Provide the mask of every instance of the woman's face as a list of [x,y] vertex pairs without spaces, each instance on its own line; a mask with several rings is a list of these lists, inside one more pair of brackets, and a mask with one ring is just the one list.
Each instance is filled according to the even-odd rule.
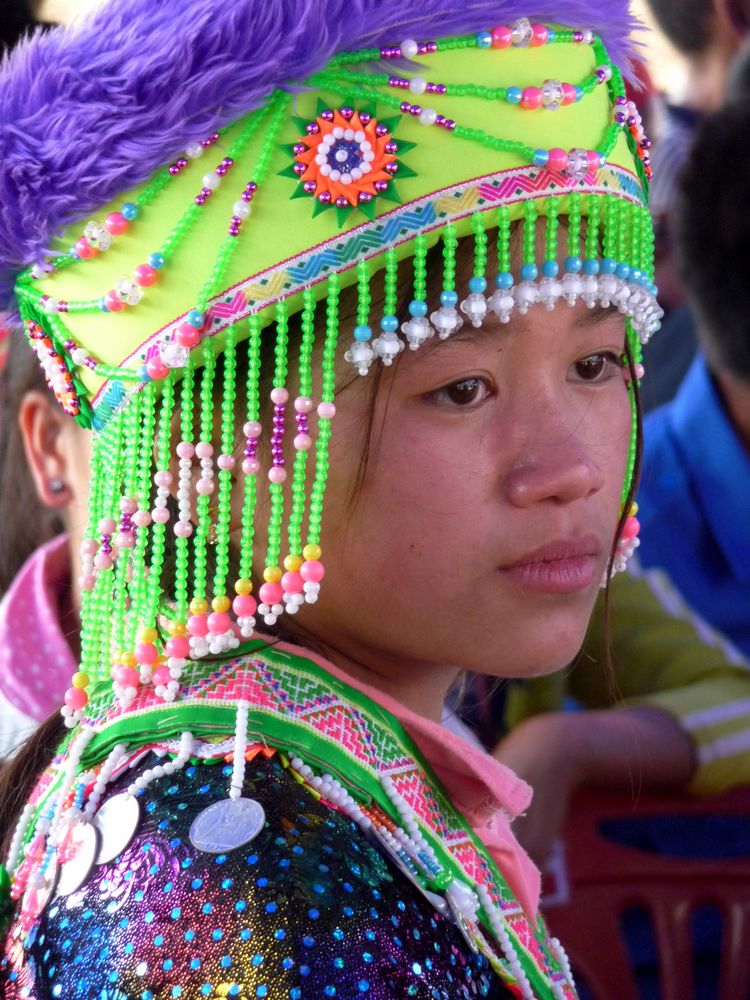
[[411,665],[444,664],[500,676],[530,676],[558,669],[573,659],[580,646],[613,542],[629,446],[630,406],[622,364],[625,320],[615,312],[561,304],[551,313],[538,306],[506,325],[490,321],[477,330],[468,325],[446,341],[433,340],[416,352],[406,351],[391,369],[385,369],[376,397],[369,457],[363,481],[351,499],[361,462],[363,429],[369,424],[372,393],[367,378],[355,378],[337,396],[324,515],[322,544],[326,575],[319,602],[304,615],[304,625],[316,638],[360,662]]

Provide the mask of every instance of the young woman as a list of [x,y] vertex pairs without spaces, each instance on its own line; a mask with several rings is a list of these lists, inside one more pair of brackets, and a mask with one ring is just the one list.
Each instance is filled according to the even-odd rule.
[[[659,322],[650,273],[651,231],[645,204],[647,147],[598,30],[618,57],[626,57],[627,10],[613,26],[584,5],[532,22],[508,4],[479,4],[469,16],[432,1],[414,18],[395,4],[197,3],[158,6],[130,0],[108,6],[68,35],[54,32],[23,50],[1,80],[4,157],[16,196],[0,242],[26,332],[64,409],[94,431],[89,525],[82,546],[82,660],[64,700],[65,741],[50,722],[9,771],[14,826],[7,852],[11,917],[0,974],[6,996],[227,997],[574,997],[567,960],[538,916],[538,876],[509,829],[530,793],[509,771],[438,726],[446,691],[463,669],[530,677],[565,665],[581,642],[601,579],[633,549],[636,525],[628,515],[638,449],[635,393],[639,346]],[[57,257],[41,253],[60,231]]]

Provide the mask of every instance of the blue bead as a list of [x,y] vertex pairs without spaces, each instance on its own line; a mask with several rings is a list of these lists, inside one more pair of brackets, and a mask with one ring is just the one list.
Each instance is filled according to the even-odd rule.
[[557,276],[559,272],[559,266],[556,260],[545,260],[542,265],[542,276],[548,278],[553,278]]
[[74,246],[70,248],[69,252],[69,256],[73,259],[80,259],[77,251]]
[[408,309],[411,316],[420,317],[426,316],[428,311],[428,306],[426,302],[422,300],[417,300],[415,299],[410,302]]
[[198,310],[192,309],[187,316],[187,322],[192,326],[199,329],[203,327],[205,320],[204,314]]
[[583,91],[581,87],[575,84],[574,89],[575,93],[574,102],[576,103],[581,101],[583,97]]
[[579,273],[582,268],[582,261],[580,257],[575,255],[571,255],[566,258],[564,262],[564,270],[568,273]]
[[532,263],[524,263],[520,269],[520,276],[523,281],[534,281],[538,276],[538,269],[536,264]]
[[163,268],[165,264],[165,259],[163,255],[159,252],[155,252],[150,254],[148,258],[148,262],[150,266],[158,270]]
[[458,296],[456,292],[452,290],[445,290],[441,293],[440,300],[442,306],[451,307],[455,307],[458,301]]
[[146,382],[151,381],[146,365],[142,365],[139,369],[138,374],[141,381]]
[[469,289],[471,294],[481,294],[486,290],[487,284],[486,279],[482,276],[473,276],[469,281]]
[[549,161],[549,151],[540,148],[534,151],[532,161],[535,166],[542,167],[546,166]]
[[556,38],[556,32],[552,28],[548,28],[548,35],[547,44],[554,42]]
[[609,275],[615,273],[618,264],[611,258],[604,257],[601,262],[600,269],[601,273]]
[[139,216],[140,212],[139,206],[132,202],[125,202],[121,208],[121,213],[126,220],[131,221],[135,219]]
[[398,320],[396,316],[388,315],[390,316],[384,316],[381,320],[381,329],[385,332],[395,332],[398,328]]
[[476,43],[479,48],[487,48],[491,47],[492,41],[492,37],[490,33],[486,31],[481,31],[476,36]]
[[630,282],[637,284],[642,284],[644,275],[642,271],[636,268],[632,268],[630,276]]
[[514,281],[512,274],[508,272],[502,272],[497,275],[495,279],[495,284],[498,289],[505,290],[512,288]]
[[623,263],[619,263],[616,268],[615,274],[619,278],[626,281],[629,278],[631,269],[628,265]]
[[584,274],[593,276],[598,274],[600,267],[598,260],[592,258],[588,258],[583,262],[582,269]]
[[372,336],[372,331],[369,325],[357,325],[354,330],[354,340],[365,342],[370,340]]
[[103,312],[110,312],[106,304],[105,297],[101,297],[98,303],[99,309]]
[[511,86],[506,89],[506,102],[512,104],[519,104],[522,98],[522,91],[520,87],[515,86]]

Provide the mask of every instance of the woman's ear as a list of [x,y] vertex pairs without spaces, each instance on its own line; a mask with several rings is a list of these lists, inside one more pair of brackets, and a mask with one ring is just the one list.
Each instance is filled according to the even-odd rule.
[[75,497],[71,482],[67,451],[64,445],[64,435],[66,424],[70,419],[44,391],[32,390],[24,394],[19,408],[18,422],[30,473],[40,500],[47,508],[60,509],[67,507]]

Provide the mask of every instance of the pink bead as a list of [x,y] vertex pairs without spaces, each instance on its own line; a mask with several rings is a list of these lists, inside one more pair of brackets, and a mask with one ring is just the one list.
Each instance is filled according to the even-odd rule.
[[126,514],[134,514],[137,509],[137,499],[130,497],[123,497],[120,501],[120,511]]
[[523,90],[520,106],[525,109],[530,110],[540,108],[542,101],[542,92],[540,88],[530,86]]
[[95,257],[99,252],[97,248],[93,247],[85,237],[81,237],[75,244],[74,250],[81,259],[89,259]]
[[195,453],[199,459],[209,458],[213,456],[214,450],[210,442],[201,441],[196,444]]
[[208,617],[208,626],[209,632],[215,635],[220,635],[225,633],[232,628],[232,622],[230,617],[227,613],[221,612],[212,612]]
[[257,475],[260,469],[260,463],[258,459],[252,458],[247,458],[243,460],[242,467],[243,473],[246,475]]
[[154,670],[153,678],[152,678],[154,686],[162,686],[166,687],[172,679],[169,669],[166,665],[162,664]]
[[188,619],[187,628],[190,635],[200,637],[205,637],[208,631],[208,616],[204,614],[199,615],[191,615]]
[[318,405],[317,410],[318,416],[325,419],[332,419],[336,413],[336,408],[334,403],[330,402],[322,402]]
[[312,444],[312,440],[308,434],[297,434],[294,439],[294,448],[299,451],[308,451]]
[[259,438],[262,432],[262,428],[260,423],[256,421],[249,421],[244,424],[243,432],[248,439],[255,439]]
[[82,590],[89,591],[94,588],[96,580],[94,574],[82,574],[79,578],[79,584]]
[[234,612],[237,617],[250,617],[254,615],[257,609],[257,603],[255,599],[252,595],[237,595],[234,599],[232,606]]
[[275,466],[268,471],[268,477],[270,482],[276,484],[281,484],[285,482],[287,477],[286,471],[283,467]]
[[196,492],[200,495],[207,496],[212,494],[214,490],[214,483],[212,479],[204,478],[200,478],[196,484]]
[[183,636],[175,636],[166,641],[165,648],[166,654],[171,657],[182,658],[188,658],[190,650],[189,640]]
[[314,406],[313,400],[309,397],[304,397],[300,396],[295,400],[294,407],[296,412],[308,414],[313,410]]
[[325,572],[323,564],[318,560],[307,560],[302,565],[300,569],[300,575],[304,581],[318,583],[323,579]]
[[632,516],[627,518],[622,531],[622,538],[628,540],[638,536],[640,528],[640,524],[637,518]]
[[508,48],[512,42],[512,32],[510,28],[500,24],[491,30],[492,47],[501,49]]
[[125,303],[122,301],[114,290],[109,290],[104,297],[104,302],[108,311],[113,312],[123,311],[126,307]]
[[85,690],[71,687],[65,692],[65,702],[68,707],[74,711],[82,710],[88,702],[88,696]]
[[270,605],[281,603],[283,596],[283,591],[280,583],[271,583],[267,582],[260,587],[259,594],[261,602]]
[[220,469],[225,471],[233,469],[235,465],[235,460],[234,456],[227,454],[220,454],[217,460],[217,465]]
[[98,550],[98,544],[96,540],[92,539],[85,539],[81,545],[81,555],[95,555]]
[[184,459],[192,459],[195,453],[195,449],[193,443],[182,441],[177,445],[176,452],[179,458]]
[[155,524],[166,524],[169,520],[170,515],[167,508],[157,507],[152,512],[152,519]]
[[172,474],[168,471],[159,471],[154,476],[154,482],[157,487],[169,488],[172,484],[173,479]]
[[273,403],[277,405],[284,405],[288,400],[288,392],[286,389],[277,387],[272,389],[270,396]]
[[149,642],[140,642],[136,644],[134,654],[137,662],[142,665],[149,665],[154,663],[158,657],[158,651],[155,645]]
[[179,345],[189,349],[193,348],[199,344],[202,336],[201,331],[197,329],[190,324],[185,322],[178,327],[176,334],[176,340]]
[[568,83],[562,83],[563,97],[562,105],[571,105],[575,100],[576,92],[574,86]]
[[530,44],[532,46],[541,46],[546,44],[549,38],[549,31],[547,27],[538,23],[532,24],[532,36]]
[[158,280],[158,271],[154,268],[147,264],[141,264],[136,267],[133,273],[133,277],[136,283],[142,287],[147,287],[152,285]]
[[282,576],[281,585],[285,593],[294,594],[302,593],[304,582],[302,577],[299,572],[287,572]]
[[107,216],[105,220],[104,225],[108,232],[112,235],[120,235],[127,231],[129,224],[123,215],[119,212],[114,212]]
[[124,687],[137,687],[140,681],[140,675],[137,669],[133,667],[128,667],[121,665],[115,669],[115,678],[116,682]]
[[549,158],[547,166],[547,169],[558,172],[562,172],[567,168],[568,162],[568,156],[567,152],[559,148],[554,148],[549,151]]
[[142,528],[149,526],[152,519],[150,512],[146,510],[137,510],[133,515],[133,522],[137,527]]
[[589,172],[596,173],[600,168],[602,164],[602,159],[600,154],[596,151],[588,151],[587,154],[589,166]]
[[110,518],[101,518],[98,524],[98,530],[103,534],[110,534],[115,531],[117,526],[115,521]]
[[177,537],[184,538],[189,538],[193,533],[193,526],[191,522],[187,521],[177,521],[174,526],[174,532]]
[[111,569],[113,562],[112,557],[105,553],[101,552],[94,557],[94,566],[97,570],[104,571]]
[[114,540],[114,544],[121,549],[129,549],[134,547],[135,543],[135,536],[130,532],[118,532]]
[[166,378],[170,371],[169,367],[163,362],[161,358],[157,356],[153,356],[146,364],[146,369],[150,378],[155,381],[159,381]]

